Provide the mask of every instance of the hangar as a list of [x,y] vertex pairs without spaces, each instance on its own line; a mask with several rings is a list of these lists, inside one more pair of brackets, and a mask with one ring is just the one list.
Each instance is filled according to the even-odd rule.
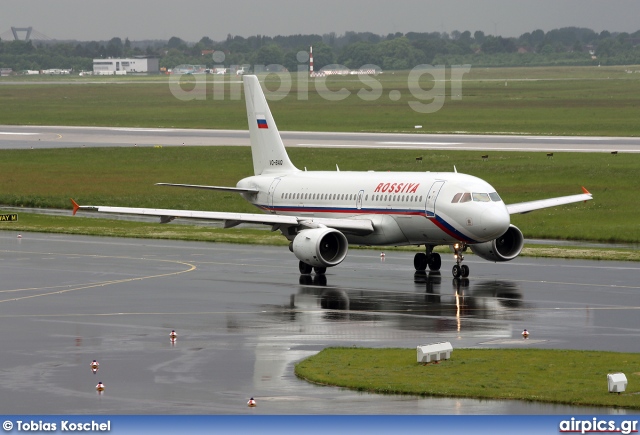
[[153,57],[134,57],[132,58],[119,58],[93,59],[93,74],[98,75],[116,75],[134,73],[156,74],[159,73],[159,58]]

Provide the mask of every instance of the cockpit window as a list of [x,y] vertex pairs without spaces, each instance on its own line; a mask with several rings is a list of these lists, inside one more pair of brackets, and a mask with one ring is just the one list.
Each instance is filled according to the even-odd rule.
[[453,203],[457,203],[460,199],[460,198],[462,195],[462,193],[457,193],[454,197],[451,202]]
[[485,193],[474,193],[472,194],[473,198],[473,201],[480,202],[490,202],[490,199],[489,194]]
[[496,202],[500,202],[502,201],[500,197],[497,192],[491,192],[493,193],[489,193],[489,195],[492,201]]
[[460,202],[461,203],[467,202],[471,201],[471,194],[467,192],[463,194],[461,199]]

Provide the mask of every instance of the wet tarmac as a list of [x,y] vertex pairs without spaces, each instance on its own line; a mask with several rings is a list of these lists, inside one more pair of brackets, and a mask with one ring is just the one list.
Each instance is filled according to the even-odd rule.
[[[522,258],[498,265],[468,256],[471,278],[457,281],[450,276],[451,258],[444,257],[442,274],[414,275],[412,252],[387,251],[383,262],[378,251],[352,249],[342,265],[329,270],[325,277],[299,277],[296,258],[284,247],[271,247],[39,234],[2,231],[0,235],[0,318],[1,334],[0,406],[5,414],[336,414],[586,414],[625,413],[618,410],[547,405],[514,401],[487,401],[374,395],[312,385],[293,376],[294,363],[328,346],[391,347],[413,348],[421,344],[450,340],[454,348],[467,347],[533,347],[640,352],[640,264],[634,263]],[[246,408],[248,397],[255,397],[258,407]],[[93,375],[90,364],[96,358],[101,366]],[[519,335],[525,327],[532,333],[527,341]],[[173,328],[179,336],[173,343],[168,336]],[[95,391],[99,381],[106,387],[102,394]]]

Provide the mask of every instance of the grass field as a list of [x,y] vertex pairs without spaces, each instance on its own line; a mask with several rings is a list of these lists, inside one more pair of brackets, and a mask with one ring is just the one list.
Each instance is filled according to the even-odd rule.
[[[416,362],[416,349],[328,348],[297,364],[294,370],[297,376],[316,383],[378,393],[447,397],[462,397],[484,399],[512,399],[574,405],[615,407],[640,409],[640,353],[628,353],[527,349],[454,349],[449,360],[437,364],[421,365]],[[625,372],[628,382],[626,391],[619,395],[608,392],[607,373]]]
[[[637,120],[640,113],[640,73],[627,73],[640,67],[616,67],[471,69],[462,79],[459,90],[449,82],[434,82],[429,74],[421,75],[418,85],[428,93],[420,94],[413,90],[407,72],[385,73],[374,78],[380,96],[368,101],[357,95],[373,89],[357,77],[332,77],[325,80],[331,92],[343,89],[350,95],[342,101],[332,101],[324,97],[313,80],[308,83],[309,92],[301,91],[305,87],[294,80],[289,93],[277,94],[281,81],[274,75],[266,76],[266,86],[279,99],[269,102],[281,130],[416,132],[414,125],[422,125],[420,132],[507,133],[519,134],[637,136],[640,132]],[[69,125],[246,129],[245,105],[240,93],[241,84],[227,84],[225,90],[212,86],[213,77],[190,77],[180,79],[185,90],[202,99],[183,101],[172,95],[168,78],[81,78],[60,80],[38,84],[33,80],[0,82],[0,124]],[[434,113],[419,113],[409,107],[410,102],[431,103],[434,96],[444,98],[444,106]],[[210,80],[201,93],[194,80]],[[238,81],[234,75],[226,80]]]
[[[239,179],[252,174],[250,150],[242,147],[134,147],[126,148],[44,149],[40,150],[0,150],[0,204],[23,207],[71,208],[69,198],[73,198],[82,204],[248,212],[258,211],[236,194],[155,186],[155,182],[166,182],[234,186]],[[492,152],[490,160],[484,161],[474,152],[450,151],[426,152],[420,170],[451,171],[456,164],[458,171],[481,177],[491,183],[507,203],[580,193],[580,186],[585,185],[595,197],[592,201],[512,216],[512,222],[523,230],[526,237],[639,243],[640,229],[637,218],[640,206],[630,185],[637,185],[637,169],[640,165],[640,155],[613,156],[602,153],[556,153],[553,159],[547,159],[545,153]],[[295,165],[313,170],[334,170],[337,162],[342,170],[416,171],[415,150],[356,150],[340,149],[324,150],[295,148],[288,151]]]

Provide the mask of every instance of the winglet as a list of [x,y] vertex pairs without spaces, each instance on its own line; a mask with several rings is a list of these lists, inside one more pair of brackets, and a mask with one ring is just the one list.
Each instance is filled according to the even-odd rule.
[[76,213],[80,208],[80,207],[71,197],[70,199],[73,205],[73,215],[76,215]]
[[[582,187],[583,193],[588,195],[591,196],[593,195],[583,186]],[[585,201],[582,202],[585,203],[586,203],[586,199]]]

